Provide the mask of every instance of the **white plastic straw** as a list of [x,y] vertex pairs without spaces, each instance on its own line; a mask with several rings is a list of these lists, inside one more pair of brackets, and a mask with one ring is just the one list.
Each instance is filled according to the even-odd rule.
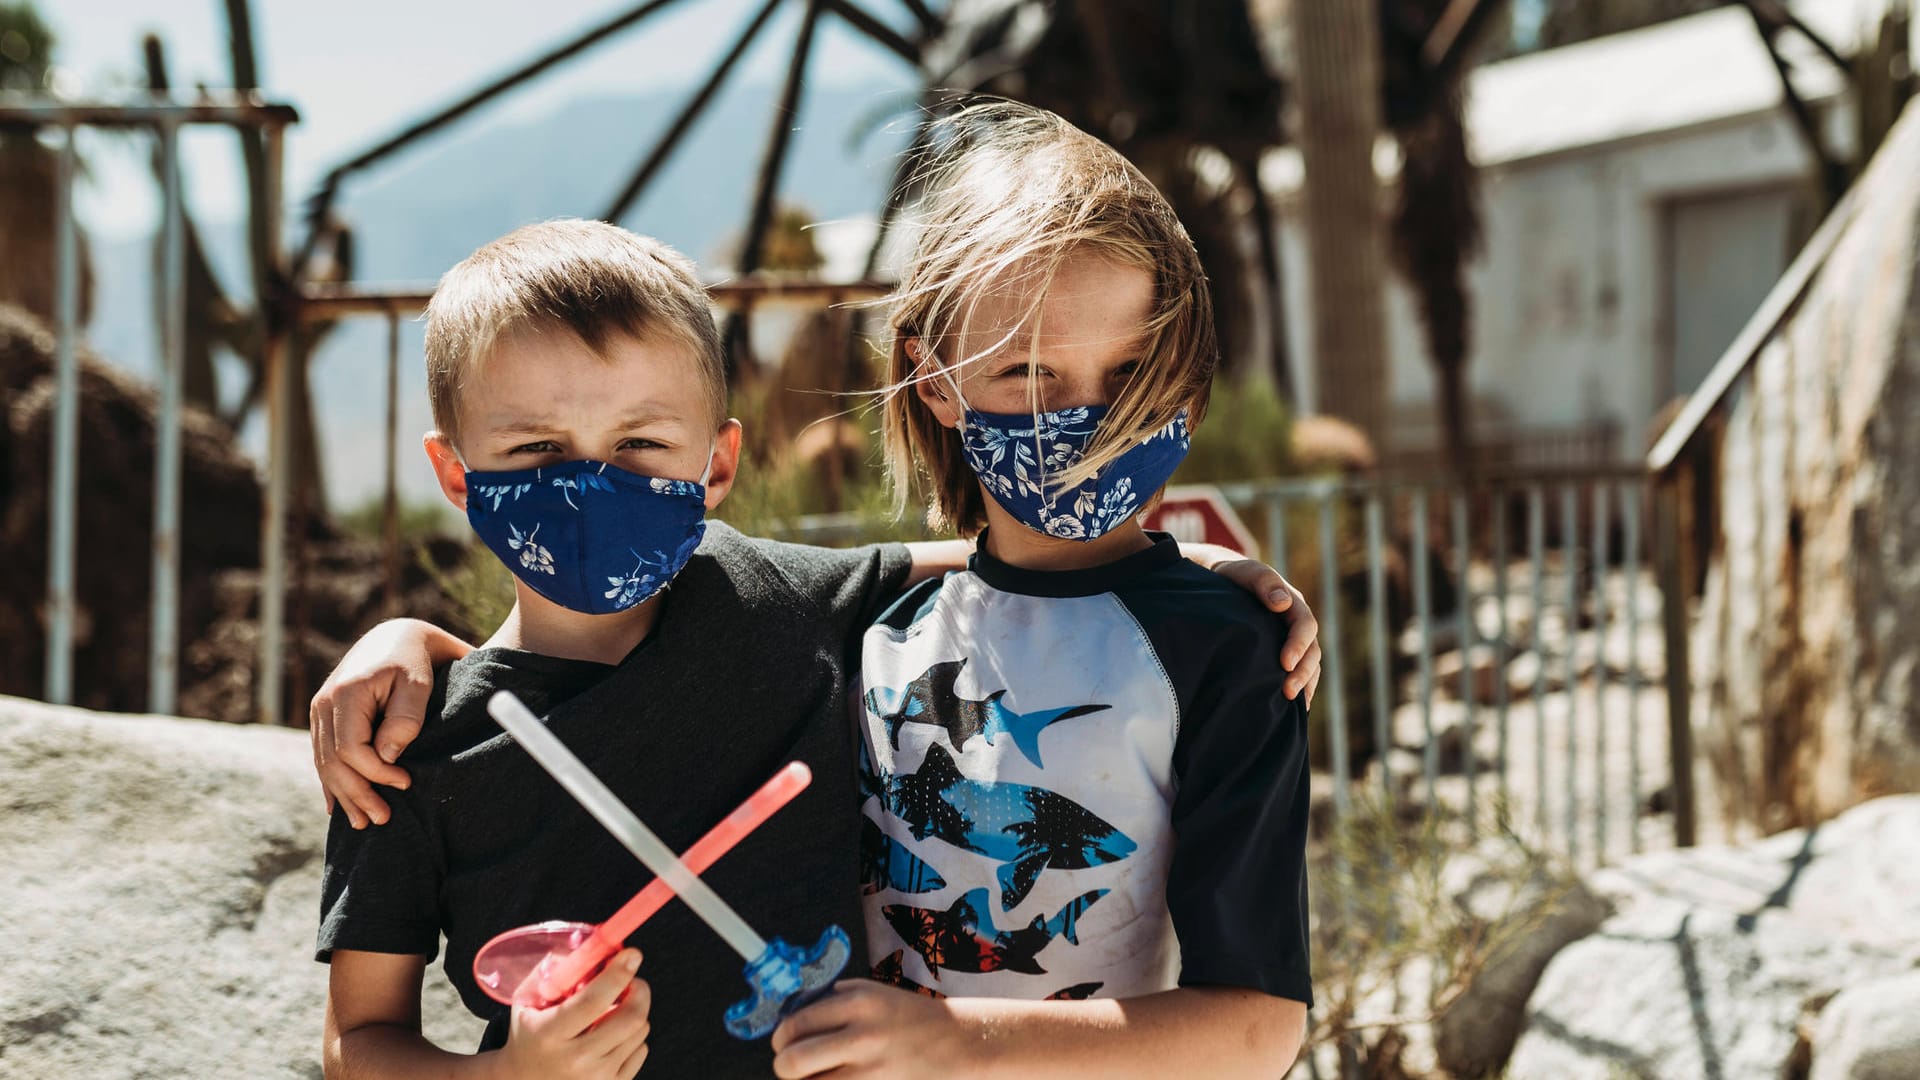
[[666,882],[687,905],[749,963],[761,958],[767,943],[649,829],[510,691],[498,691],[489,699],[488,710],[495,720],[603,826],[657,876]]

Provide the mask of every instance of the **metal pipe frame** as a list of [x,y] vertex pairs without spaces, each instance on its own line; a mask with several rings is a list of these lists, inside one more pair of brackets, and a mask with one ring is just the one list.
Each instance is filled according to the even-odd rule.
[[1426,804],[1430,807],[1437,806],[1438,743],[1435,737],[1432,705],[1434,678],[1431,637],[1432,619],[1428,535],[1429,525],[1427,491],[1421,488],[1413,490],[1410,508],[1412,536],[1411,560],[1415,611],[1418,630],[1418,680],[1424,740],[1423,765]]
[[384,602],[389,618],[398,613],[401,559],[399,518],[398,471],[400,318],[396,313],[389,313],[387,322],[386,405],[384,432],[383,551],[384,575]]
[[1572,484],[1561,489],[1561,543],[1564,601],[1565,652],[1563,658],[1567,712],[1564,803],[1565,849],[1569,863],[1574,865],[1578,852],[1578,704],[1578,641],[1580,606],[1578,582],[1578,491]]
[[1374,732],[1376,759],[1379,763],[1384,797],[1391,799],[1394,791],[1389,752],[1392,738],[1389,641],[1386,627],[1385,546],[1384,509],[1382,497],[1377,493],[1368,497],[1365,506],[1365,523],[1368,565],[1369,613],[1369,643],[1371,655],[1371,690],[1374,701]]
[[1627,694],[1628,704],[1628,788],[1632,813],[1629,820],[1636,822],[1629,835],[1630,852],[1638,854],[1642,847],[1637,821],[1638,809],[1643,805],[1641,768],[1639,752],[1639,707],[1641,676],[1638,653],[1639,633],[1639,613],[1638,609],[1641,535],[1640,518],[1643,489],[1636,485],[1627,485],[1622,488],[1623,540],[1624,566],[1627,585],[1626,598],[1626,633],[1628,644]]
[[47,636],[45,658],[45,697],[53,704],[72,704],[73,642],[75,619],[75,552],[78,464],[78,360],[77,356],[79,275],[77,232],[73,193],[77,167],[77,128],[65,125],[56,178],[56,347],[55,360],[56,376],[50,501]]
[[133,96],[119,100],[64,100],[40,94],[0,91],[0,125],[43,127],[85,127],[131,129],[152,128],[165,122],[182,125],[214,124],[248,128],[277,128],[298,122],[298,112],[289,104],[270,102],[254,93],[204,92],[192,100],[179,101],[157,96]]
[[[287,557],[287,514],[290,498],[292,393],[288,335],[290,328],[276,319],[265,345],[268,448],[267,485],[263,503],[260,626],[255,676],[256,716],[261,723],[277,725],[284,721],[283,687]],[[265,188],[272,193],[281,191],[285,142],[279,130],[265,131]],[[267,239],[274,266],[281,265],[281,210],[278,198],[267,203]]]
[[[1326,687],[1330,716],[1327,728],[1328,732],[1336,812],[1344,819],[1352,810],[1349,789],[1350,765],[1346,720],[1342,649],[1323,650],[1326,673]],[[1328,639],[1338,642],[1341,634],[1341,606],[1339,564],[1333,499],[1327,497],[1319,503],[1319,530],[1324,596],[1324,620]]]
[[155,429],[153,531],[149,667],[149,712],[172,715],[177,702],[182,426],[184,395],[186,289],[184,199],[182,184],[178,122],[164,118],[157,126],[162,149],[163,170],[161,364],[158,381],[159,410]]
[[1608,719],[1605,695],[1609,680],[1606,645],[1609,609],[1606,591],[1606,576],[1608,565],[1609,530],[1608,526],[1610,485],[1595,485],[1593,492],[1592,544],[1595,646],[1595,690],[1594,770],[1595,794],[1594,833],[1596,861],[1604,863],[1607,847],[1607,735]]
[[[749,276],[707,286],[708,296],[715,305],[727,309],[787,304],[817,305],[822,304],[865,303],[883,299],[893,291],[894,283],[876,280],[837,282],[785,279],[769,276]],[[397,284],[305,285],[295,299],[294,319],[303,324],[326,322],[353,316],[387,316],[391,313],[410,318],[423,312],[435,288],[428,283],[401,283]]]
[[1458,600],[1456,618],[1459,652],[1461,659],[1460,681],[1463,764],[1467,803],[1465,816],[1469,834],[1478,837],[1476,780],[1477,772],[1475,741],[1477,736],[1472,651],[1477,635],[1472,611],[1473,599],[1470,581],[1471,545],[1467,500],[1470,489],[1463,485],[1451,495],[1450,506],[1458,583]]

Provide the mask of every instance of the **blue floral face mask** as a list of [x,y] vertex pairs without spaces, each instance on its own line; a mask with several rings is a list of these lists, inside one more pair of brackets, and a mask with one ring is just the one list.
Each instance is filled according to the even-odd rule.
[[1091,406],[1038,414],[989,414],[966,408],[961,431],[964,455],[988,492],[1002,508],[1027,527],[1053,537],[1091,542],[1126,521],[1168,480],[1188,452],[1190,441],[1185,411],[1100,470],[1093,478],[1072,489],[1060,490],[1054,479],[1079,464],[1109,411],[1107,406]]
[[520,579],[544,597],[568,609],[588,614],[612,614],[632,608],[662,590],[684,565],[704,535],[705,472],[699,482],[646,477],[597,461],[573,461],[529,470],[466,473],[468,520],[480,539]]

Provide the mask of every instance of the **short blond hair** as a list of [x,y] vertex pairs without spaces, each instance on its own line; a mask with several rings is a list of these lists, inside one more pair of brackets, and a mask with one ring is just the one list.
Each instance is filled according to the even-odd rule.
[[610,339],[622,334],[645,341],[672,341],[693,351],[716,422],[725,416],[727,391],[722,345],[706,293],[690,260],[661,242],[603,222],[562,219],[522,227],[476,250],[442,277],[426,309],[425,347],[428,391],[435,424],[447,437],[457,439],[457,402],[460,389],[502,336],[520,330],[569,332],[603,358]]
[[[918,172],[924,189],[916,216],[918,233],[907,271],[890,304],[891,341],[883,408],[887,460],[897,508],[903,508],[916,481],[924,488],[929,525],[970,537],[986,525],[984,497],[955,430],[944,427],[913,391],[916,382],[953,375],[982,357],[952,355],[983,295],[1011,285],[1031,296],[1022,325],[1035,321],[1057,269],[1070,257],[1087,253],[1147,271],[1153,278],[1153,301],[1141,363],[1115,400],[1080,465],[1046,481],[1062,490],[1078,484],[1185,410],[1196,425],[1204,415],[1218,352],[1208,285],[1195,248],[1165,197],[1119,152],[1049,111],[995,98],[975,101],[931,122],[928,154]],[[920,339],[920,357],[908,356],[908,339]]]

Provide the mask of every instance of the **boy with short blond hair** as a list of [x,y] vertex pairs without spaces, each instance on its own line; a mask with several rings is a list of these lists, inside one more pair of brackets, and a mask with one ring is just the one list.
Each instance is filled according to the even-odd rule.
[[[393,623],[357,645],[314,702],[315,760],[335,807],[323,879],[318,958],[332,963],[325,1053],[328,1075],[630,1076],[645,1060],[649,1076],[767,1075],[771,1050],[726,1036],[720,1014],[746,992],[738,960],[680,904],[669,905],[645,927],[652,1003],[627,953],[575,998],[547,1010],[503,1007],[482,993],[471,970],[480,945],[506,929],[552,919],[598,923],[641,887],[650,876],[494,724],[483,707],[496,690],[512,690],[672,847],[683,850],[788,760],[808,763],[816,783],[703,876],[763,933],[809,941],[833,923],[861,938],[859,837],[848,675],[861,633],[910,582],[964,563],[966,544],[884,545],[841,551],[749,539],[703,515],[724,500],[739,467],[741,425],[726,416],[720,341],[691,264],[665,246],[605,224],[564,220],[526,227],[482,248],[443,277],[427,313],[429,385],[437,428],[424,442],[443,492],[515,576],[516,605],[481,649],[416,622]],[[419,1032],[419,980],[445,934],[447,974],[471,1011],[489,1021],[478,1056],[433,1047]],[[417,725],[389,718],[375,757],[364,722],[376,706],[426,682],[396,672],[438,663]],[[1317,670],[1309,613],[1292,648],[1303,691]],[[1226,572],[1261,595],[1285,587],[1270,570],[1244,563]],[[632,989],[620,1010],[594,1023],[623,990]]]
[[[740,424],[725,417],[720,341],[692,264],[664,245],[604,224],[565,220],[523,228],[481,249],[446,275],[428,308],[426,349],[436,429],[424,441],[443,492],[516,576],[515,608],[487,643],[437,671],[424,728],[403,759],[412,783],[384,792],[393,817],[381,830],[359,831],[337,812],[328,840],[318,958],[331,962],[326,1059],[329,1075],[414,1075],[429,1067],[496,1075],[630,1076],[650,1054],[653,1073],[765,1074],[770,1052],[724,1034],[721,1010],[745,992],[738,961],[680,905],[668,906],[649,925],[646,970],[661,998],[634,992],[614,1015],[589,1028],[634,973],[616,963],[580,997],[549,1010],[506,1009],[483,994],[471,971],[478,948],[501,930],[550,919],[601,921],[651,877],[491,722],[483,703],[497,689],[514,691],[665,841],[682,850],[788,760],[806,761],[817,783],[706,875],[765,932],[810,940],[829,924],[858,927],[857,822],[844,802],[856,783],[844,714],[846,643],[906,580],[911,557],[900,544],[842,552],[753,542],[702,516],[728,494],[739,460]],[[432,1047],[418,1031],[420,978],[446,935],[446,972],[471,1011],[489,1021],[478,1057]]]

